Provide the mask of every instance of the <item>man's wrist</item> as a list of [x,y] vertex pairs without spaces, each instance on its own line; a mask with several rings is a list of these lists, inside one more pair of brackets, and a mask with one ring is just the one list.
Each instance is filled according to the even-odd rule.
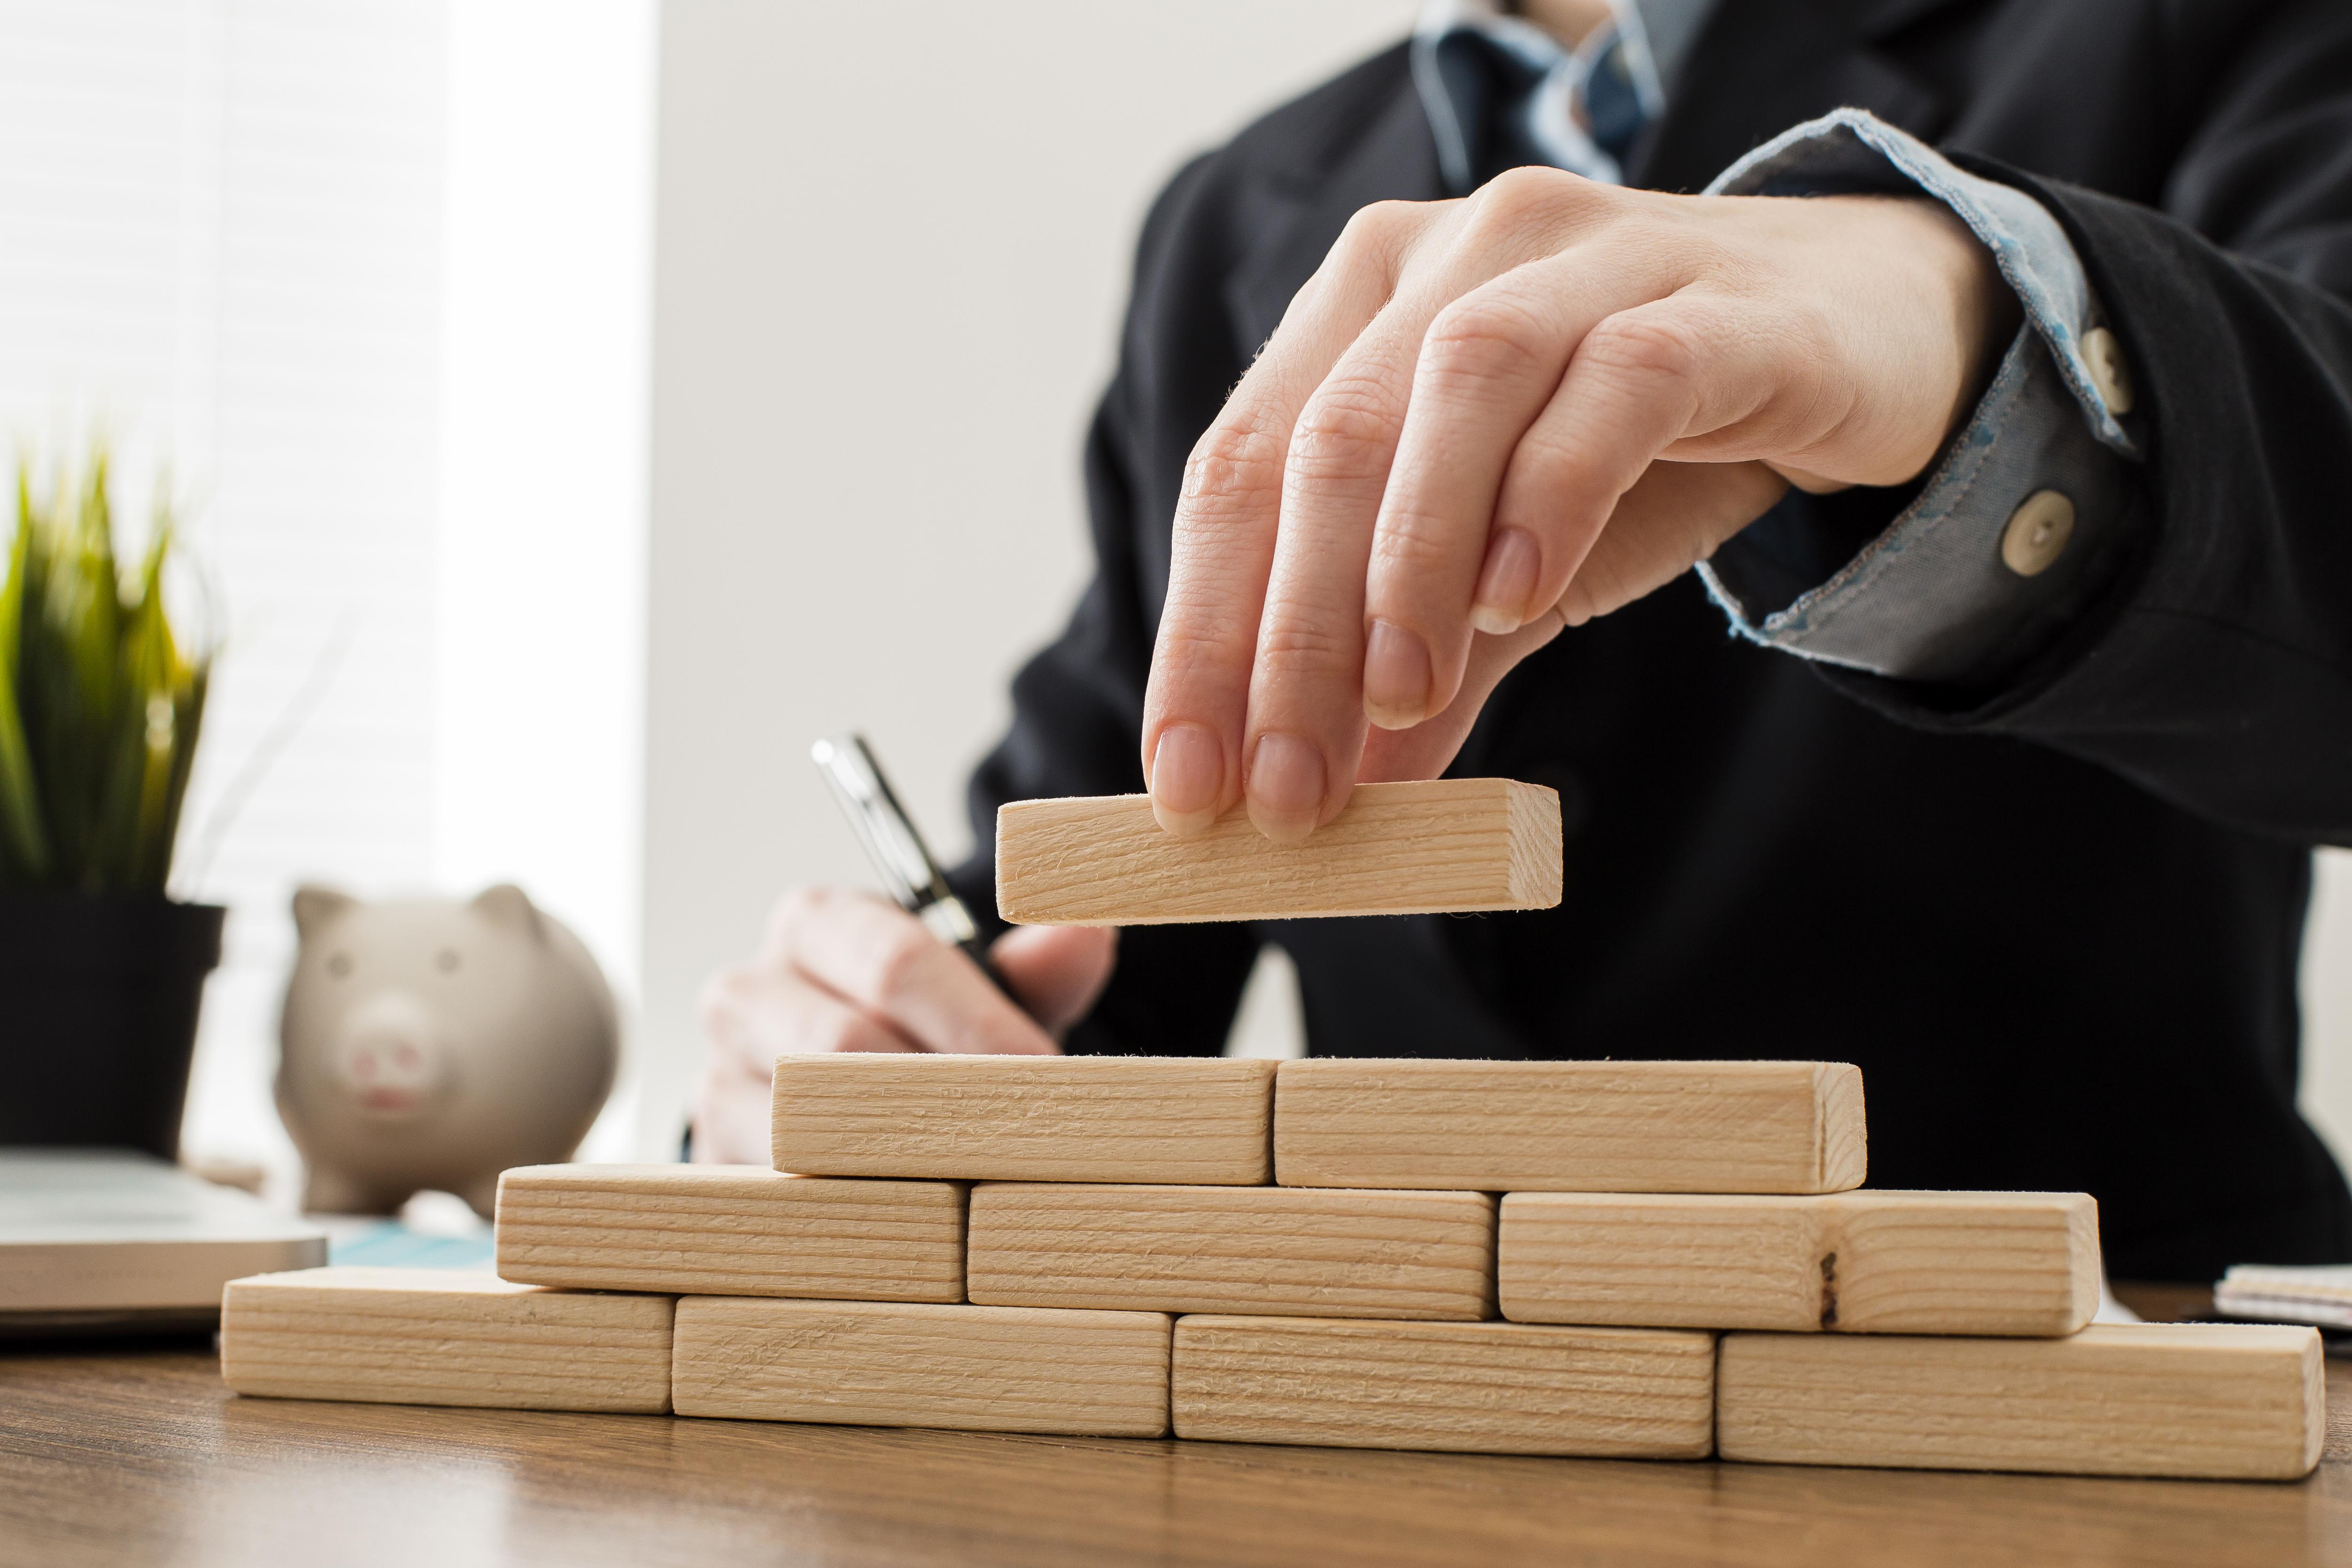
[[[2070,622],[2106,580],[2122,530],[2126,458],[2137,454],[2121,419],[2130,412],[2127,380],[2092,351],[2113,349],[2079,261],[2058,223],[2028,193],[1964,172],[1922,143],[1858,111],[1843,110],[1786,133],[1739,161],[1709,188],[1717,193],[1831,197],[1867,194],[1937,202],[1973,239],[2001,281],[1989,297],[2009,308],[1967,323],[1980,337],[2011,327],[1986,387],[1960,400],[1960,424],[1907,495],[1886,490],[1888,526],[1864,541],[1825,528],[1819,503],[1791,496],[1698,570],[1739,633],[1790,653],[1905,679],[1977,685],[2000,680]],[[1852,552],[1822,577],[1801,574],[1840,536]]]
[[2023,322],[2023,308],[2018,296],[2002,277],[1995,256],[1948,204],[1930,196],[1900,198],[1931,222],[1940,239],[1947,280],[1944,295],[1952,304],[1955,334],[1967,366],[1954,394],[1937,455],[1910,477],[1915,480],[1927,472],[1975,414]]

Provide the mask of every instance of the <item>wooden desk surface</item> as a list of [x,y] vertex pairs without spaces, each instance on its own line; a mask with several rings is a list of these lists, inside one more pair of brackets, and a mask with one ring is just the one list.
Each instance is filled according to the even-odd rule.
[[1157,1441],[1062,1439],[681,1419],[353,1406],[234,1397],[222,1386],[209,1346],[0,1351],[0,1563],[398,1564],[448,1568],[482,1564],[967,1564],[1076,1565],[1532,1563],[1841,1565],[2070,1563],[2218,1565],[2352,1564],[2352,1365],[2330,1364],[2331,1433],[2323,1469],[2304,1484],[2200,1483],[1425,1455]]

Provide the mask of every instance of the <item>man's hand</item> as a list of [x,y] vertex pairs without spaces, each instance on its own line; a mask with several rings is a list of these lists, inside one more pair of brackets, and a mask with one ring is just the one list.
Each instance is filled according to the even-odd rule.
[[1693,198],[1613,188],[1550,171],[1519,170],[1459,202],[1381,204],[1360,211],[1192,454],[1175,522],[1172,572],[1147,695],[1143,759],[1159,821],[1171,832],[1197,831],[1240,800],[1269,839],[1297,841],[1339,811],[1356,779],[1430,777],[1444,769],[1501,675],[1561,630],[1643,597],[1705,559],[1796,484],[1812,490],[1906,482],[1932,462],[1974,402],[2019,315],[1987,252],[1943,205],[1922,197]]
[[990,956],[1028,1011],[1010,1002],[970,960],[912,916],[872,894],[830,887],[788,891],[776,906],[759,950],[748,963],[716,974],[704,991],[700,1012],[712,1050],[696,1096],[692,1157],[701,1162],[768,1164],[771,1088],[774,1058],[783,1053],[842,1051],[1054,1054],[1063,1033],[1093,1006],[1113,969],[1117,932],[1106,928],[1017,927],[996,939]]

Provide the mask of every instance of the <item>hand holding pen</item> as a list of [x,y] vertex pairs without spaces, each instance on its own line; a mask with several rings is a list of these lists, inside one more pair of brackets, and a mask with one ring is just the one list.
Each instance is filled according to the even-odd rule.
[[845,764],[870,771],[877,808],[856,805],[851,815],[894,899],[839,886],[795,886],[778,899],[756,953],[714,977],[701,998],[701,1016],[711,1052],[696,1095],[692,1148],[697,1160],[767,1163],[770,1074],[777,1054],[828,1051],[928,1051],[955,1053],[1051,1053],[1064,1032],[1092,1008],[1113,967],[1117,933],[1107,928],[1024,926],[985,943],[971,915],[953,896],[863,744],[846,737],[826,743]]
[[940,939],[961,950],[1015,1005],[1024,1005],[992,964],[973,915],[948,883],[862,736],[846,733],[814,743],[811,753],[887,892],[902,909],[917,917]]

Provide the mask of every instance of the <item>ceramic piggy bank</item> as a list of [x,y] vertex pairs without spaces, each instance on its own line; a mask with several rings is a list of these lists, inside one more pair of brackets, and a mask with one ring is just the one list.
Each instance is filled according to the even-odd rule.
[[608,987],[584,946],[514,886],[499,884],[467,901],[418,899],[367,903],[325,888],[304,886],[292,898],[300,946],[281,1017],[281,1059],[274,1090],[280,1114],[307,1166],[306,1209],[316,1212],[392,1213],[421,1188],[455,1192],[485,1218],[492,1216],[498,1174],[512,1166],[567,1161],[603,1105],[614,1080],[617,1051],[616,1014]]

